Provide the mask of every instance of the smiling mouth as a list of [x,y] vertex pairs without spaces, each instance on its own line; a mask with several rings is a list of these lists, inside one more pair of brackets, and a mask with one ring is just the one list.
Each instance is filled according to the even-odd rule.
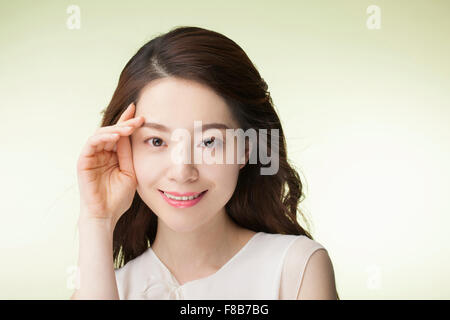
[[208,190],[202,191],[204,192],[196,193],[192,192],[188,193],[174,193],[176,192],[171,193],[158,189],[158,191],[162,193],[167,197],[170,199],[180,201],[186,201],[193,200],[198,198],[208,191]]

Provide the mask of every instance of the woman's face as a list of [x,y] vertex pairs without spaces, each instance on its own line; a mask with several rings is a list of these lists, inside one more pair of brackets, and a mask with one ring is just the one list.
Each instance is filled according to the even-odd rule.
[[[207,222],[223,210],[225,205],[234,193],[240,169],[244,166],[246,162],[237,161],[237,138],[235,137],[227,141],[225,129],[205,129],[205,125],[213,123],[223,124],[232,129],[239,127],[233,119],[224,100],[208,87],[193,81],[169,77],[152,81],[141,92],[139,100],[136,105],[136,117],[144,116],[145,122],[157,123],[167,127],[167,131],[143,125],[132,134],[131,139],[133,162],[138,184],[137,191],[142,199],[168,227],[175,231],[185,232],[193,230]],[[207,191],[199,202],[189,207],[174,207],[166,201],[160,191],[183,193]],[[194,121],[202,121],[203,132],[194,128]],[[186,133],[177,139],[173,137],[174,130]],[[204,157],[199,161],[195,161],[194,153]],[[227,152],[233,154],[228,156],[234,161],[227,161]],[[200,140],[193,141],[196,133]],[[222,133],[222,137],[216,133]]]

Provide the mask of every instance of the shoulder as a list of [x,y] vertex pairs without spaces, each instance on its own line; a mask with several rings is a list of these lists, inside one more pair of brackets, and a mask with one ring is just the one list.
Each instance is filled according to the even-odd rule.
[[117,288],[119,293],[120,300],[135,299],[133,298],[141,299],[135,294],[141,292],[146,284],[148,273],[150,255],[150,251],[148,249],[137,257],[129,261],[121,267],[114,270]]
[[[299,289],[297,296],[297,299],[302,300],[332,300],[337,299],[336,290],[334,270],[332,262],[326,249],[321,245],[315,247],[307,258],[306,266],[305,266]],[[307,239],[315,242],[315,240]]]
[[325,247],[319,242],[304,235],[298,235],[296,236],[290,236],[292,240],[289,245],[284,261],[281,278],[280,293],[280,299],[334,299],[332,294],[336,291],[335,286],[334,273],[331,260]]
[[148,249],[140,255],[133,259],[129,261],[124,265],[121,267],[114,270],[115,274],[117,280],[124,280],[132,275],[135,275],[143,268],[150,253],[149,249]]

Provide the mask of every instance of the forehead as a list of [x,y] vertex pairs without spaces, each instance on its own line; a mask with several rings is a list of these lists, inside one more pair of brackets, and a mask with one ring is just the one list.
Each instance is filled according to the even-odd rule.
[[136,112],[135,117],[144,116],[146,122],[155,122],[162,123],[172,128],[193,128],[195,121],[224,123],[230,127],[235,127],[236,125],[225,101],[210,88],[206,86],[194,81],[170,77],[158,79],[151,82],[142,89],[139,99],[136,105]]

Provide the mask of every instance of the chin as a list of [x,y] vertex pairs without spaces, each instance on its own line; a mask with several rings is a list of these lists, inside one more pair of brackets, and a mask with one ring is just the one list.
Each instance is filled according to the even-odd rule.
[[166,226],[172,230],[173,232],[182,233],[186,233],[191,232],[195,230],[199,227],[199,224],[190,223],[186,222],[178,221],[172,221],[174,222],[170,223],[165,222]]
[[199,215],[195,215],[195,212],[180,211],[176,212],[167,212],[160,216],[158,216],[158,221],[162,221],[168,228],[175,232],[184,233],[191,232],[197,229],[207,222],[208,220],[206,216],[200,217]]

